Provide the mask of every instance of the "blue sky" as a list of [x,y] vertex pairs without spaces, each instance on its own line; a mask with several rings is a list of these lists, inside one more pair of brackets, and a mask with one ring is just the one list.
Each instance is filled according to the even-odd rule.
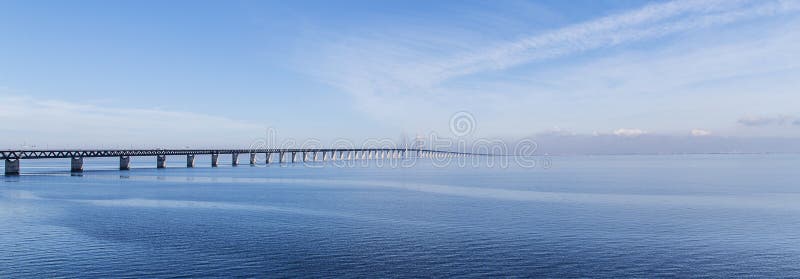
[[617,137],[624,141],[631,137],[800,138],[800,51],[800,1],[747,0],[699,1],[127,1],[0,1],[0,116],[2,120],[0,147],[39,146],[243,146],[264,135],[268,127],[276,130],[281,138],[318,138],[325,143],[336,139],[397,138],[402,134],[449,134],[449,117],[460,111],[469,111],[477,122],[472,137],[489,137],[513,140],[536,136]]

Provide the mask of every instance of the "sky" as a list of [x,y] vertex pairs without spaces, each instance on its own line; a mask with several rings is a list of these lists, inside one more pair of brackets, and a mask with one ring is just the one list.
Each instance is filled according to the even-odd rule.
[[[42,1],[0,1],[0,149],[35,148],[200,147],[246,147],[270,137],[331,143],[343,139],[354,141],[437,135],[441,137],[517,141],[530,138],[538,141],[541,149],[564,153],[711,152],[800,152],[800,0],[713,0],[637,1],[629,0],[519,1]],[[454,130],[455,117],[466,117],[468,132]]]

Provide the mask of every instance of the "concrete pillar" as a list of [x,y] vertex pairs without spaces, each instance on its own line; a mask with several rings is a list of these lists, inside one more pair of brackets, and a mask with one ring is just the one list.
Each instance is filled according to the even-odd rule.
[[295,163],[296,161],[296,152],[291,152],[291,163]]
[[268,164],[270,163],[270,159],[272,158],[270,158],[272,153],[267,152],[266,154],[265,152],[266,162],[264,163]]
[[252,166],[256,165],[256,153],[250,153],[250,157],[249,164]]
[[122,170],[130,170],[130,157],[128,156],[120,156],[120,160],[119,169]]
[[312,161],[316,161],[318,160],[317,153],[319,153],[315,151],[313,152],[312,153]]
[[279,163],[283,163],[284,161],[284,152],[280,152],[278,153],[279,157]]
[[193,154],[188,154],[186,163],[187,168],[191,168],[195,167],[195,155]]
[[302,160],[303,162],[307,162],[308,157],[307,154],[308,156],[307,152],[301,152]]
[[71,171],[74,172],[82,172],[83,170],[83,157],[74,157],[72,158],[71,159]]
[[215,154],[211,154],[211,166],[214,167],[218,167],[219,159],[219,154],[217,153],[213,153]]
[[166,155],[158,155],[157,158],[157,168],[166,168]]
[[239,162],[238,159],[238,155],[240,154],[236,153],[232,153],[231,155],[232,159],[232,166],[238,166]]
[[17,175],[21,172],[20,171],[19,159],[6,159],[5,162],[5,174],[8,175]]
[[336,151],[334,150],[335,151],[331,151],[331,153],[330,157],[331,161],[336,161],[337,157],[336,159]]

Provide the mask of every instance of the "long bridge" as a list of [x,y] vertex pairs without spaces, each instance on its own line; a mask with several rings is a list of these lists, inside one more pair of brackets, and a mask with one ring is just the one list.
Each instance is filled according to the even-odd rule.
[[239,154],[249,154],[249,164],[255,166],[257,154],[266,154],[266,164],[269,164],[272,154],[276,154],[279,163],[289,162],[294,163],[301,159],[303,162],[316,161],[349,160],[387,159],[403,159],[413,156],[421,158],[480,156],[486,156],[490,154],[481,154],[423,149],[389,148],[347,148],[343,149],[331,148],[324,149],[316,148],[309,149],[297,148],[287,149],[109,149],[87,150],[16,150],[0,151],[0,159],[5,160],[5,175],[18,175],[20,171],[20,159],[48,159],[67,158],[71,159],[71,172],[82,172],[84,158],[108,157],[119,157],[119,170],[130,170],[130,157],[156,157],[156,168],[166,168],[167,156],[186,155],[186,166],[190,168],[195,167],[195,155],[211,155],[211,166],[216,168],[219,164],[219,156],[223,154],[230,155],[234,166],[239,164]]

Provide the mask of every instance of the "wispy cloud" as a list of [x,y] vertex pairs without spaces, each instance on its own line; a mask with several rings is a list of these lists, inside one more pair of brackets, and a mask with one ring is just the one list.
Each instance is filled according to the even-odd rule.
[[797,122],[796,118],[791,116],[785,115],[778,115],[776,116],[746,116],[739,119],[738,122],[741,125],[753,127],[767,126],[776,125],[787,125],[794,122],[795,123]]
[[469,54],[428,66],[437,74],[430,75],[430,82],[436,82],[463,75],[490,70],[498,70],[539,60],[563,56],[584,51],[665,36],[683,31],[730,23],[757,17],[773,15],[800,10],[800,1],[755,1],[691,0],[648,5],[637,10],[570,26]]
[[[684,94],[695,93],[701,88],[708,94],[721,94],[730,83],[711,88],[702,83],[737,77],[751,77],[768,73],[779,79],[779,73],[795,70],[799,63],[791,55],[800,41],[796,29],[796,21],[786,21],[785,30],[761,30],[753,36],[729,34],[716,40],[702,38],[696,43],[669,42],[610,54],[606,57],[591,57],[578,62],[549,67],[553,59],[580,56],[584,53],[683,35],[687,33],[792,14],[800,11],[800,1],[752,1],[690,0],[652,4],[636,9],[531,35],[513,36],[520,39],[503,41],[478,41],[460,38],[436,38],[429,29],[414,29],[401,34],[363,35],[349,36],[324,45],[319,56],[312,55],[313,74],[351,95],[362,110],[378,118],[387,118],[432,128],[429,119],[446,119],[446,114],[469,108],[485,123],[493,123],[492,127],[482,126],[483,131],[497,132],[518,130],[522,133],[534,132],[527,130],[582,122],[579,130],[607,130],[613,127],[647,125],[640,122],[651,117],[633,117],[632,123],[597,123],[598,108],[605,107],[606,118],[618,119],[654,110],[641,95],[648,93],[672,94],[671,90],[682,90]],[[620,98],[618,103],[581,103],[585,115],[569,109],[588,92],[609,100]],[[691,105],[698,111],[709,111],[707,99]],[[692,127],[680,127],[677,121],[669,129],[686,131]],[[745,102],[741,88],[733,88],[740,101]],[[787,83],[767,81],[772,88]],[[633,108],[628,110],[616,109],[617,105]],[[698,123],[713,128],[714,123]],[[680,86],[699,85],[690,89]]]
[[217,146],[221,145],[242,146],[262,134],[264,126],[211,115],[156,109],[146,109],[107,107],[54,100],[42,100],[26,97],[0,95],[0,118],[4,119],[0,131],[4,135],[0,141],[0,146],[7,148],[17,148],[24,144],[41,148],[100,146],[110,147],[115,146],[122,147],[137,146],[143,143],[159,143],[165,146],[144,146],[149,148],[170,146],[174,147],[195,146]]

